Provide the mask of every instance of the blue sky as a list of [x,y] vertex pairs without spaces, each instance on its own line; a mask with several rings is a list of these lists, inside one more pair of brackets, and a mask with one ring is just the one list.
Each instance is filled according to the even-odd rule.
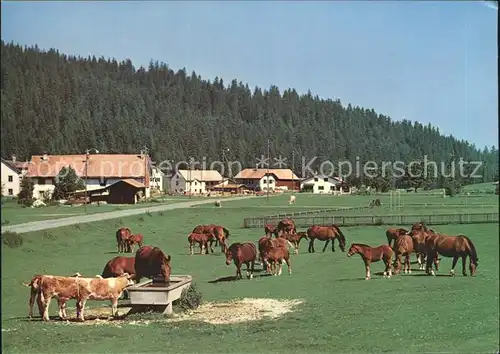
[[441,133],[470,141],[480,148],[498,144],[497,11],[482,2],[446,2],[366,1],[296,2],[292,1],[152,2],[2,2],[2,40],[47,48],[54,47],[67,54],[113,57],[119,60],[130,58],[135,66],[148,65],[150,59],[166,62],[174,71],[184,67],[190,72],[194,70],[204,78],[222,77],[228,84],[234,77],[252,86],[267,88],[273,83],[282,90],[293,86],[300,93],[311,92],[325,98],[340,98],[342,102],[373,109],[396,120],[404,118],[438,126]]

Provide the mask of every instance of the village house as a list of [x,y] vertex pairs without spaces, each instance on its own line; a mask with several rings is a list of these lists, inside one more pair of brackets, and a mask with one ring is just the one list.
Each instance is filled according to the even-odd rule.
[[214,186],[222,182],[223,178],[219,172],[215,170],[177,170],[170,179],[171,184],[170,189],[171,192],[197,194],[205,194]]
[[1,159],[1,173],[2,195],[10,197],[14,197],[18,195],[20,191],[20,186],[22,177],[26,174],[27,168],[27,162],[21,162],[17,161],[15,156],[12,156],[12,160]]
[[152,162],[151,173],[150,182],[151,188],[152,190],[156,190],[160,192],[164,192],[167,188],[168,181],[163,171],[153,163]]
[[32,179],[34,186],[33,197],[36,199],[42,199],[46,196],[53,194],[55,179],[63,167],[72,167],[78,176],[83,179],[86,184],[86,190],[91,192],[101,190],[110,186],[121,180],[131,180],[135,181],[134,185],[139,184],[144,193],[144,197],[149,198],[150,194],[150,177],[151,163],[148,155],[136,154],[106,154],[52,155],[43,154],[45,155],[33,155],[29,164],[26,176]]
[[295,175],[291,169],[266,169],[248,168],[239,172],[234,178],[236,183],[244,185],[251,190],[259,191],[266,191],[269,189],[270,191],[279,190],[298,190],[300,186],[300,179]]
[[303,179],[300,184],[301,192],[309,192],[319,194],[351,194],[351,188],[343,181],[338,177],[330,177],[325,175],[317,175]]
[[222,182],[216,185],[214,185],[211,189],[211,191],[218,192],[220,192],[224,194],[246,194],[250,192],[250,190],[243,184],[239,184],[233,179],[228,178],[224,178]]

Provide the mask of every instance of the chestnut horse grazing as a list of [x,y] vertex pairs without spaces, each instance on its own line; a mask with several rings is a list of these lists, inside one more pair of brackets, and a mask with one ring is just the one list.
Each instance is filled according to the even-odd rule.
[[282,232],[291,233],[296,233],[296,227],[294,222],[292,219],[288,218],[289,219],[284,219],[279,222],[277,226],[277,233],[278,235],[282,233]]
[[128,228],[121,228],[116,231],[116,239],[117,243],[118,253],[125,253],[127,250],[127,246],[126,241],[132,234],[131,230]]
[[[252,243],[245,242],[247,243],[233,243],[226,251],[226,265],[230,265],[233,260],[237,270],[235,279],[242,279],[241,268],[242,264],[246,264],[247,270],[247,278],[253,279],[254,266],[257,256],[257,251],[255,245]],[[251,271],[249,272],[250,264],[251,266]]]
[[305,232],[297,232],[299,233],[292,234],[284,233],[280,235],[280,238],[283,238],[287,240],[293,245],[295,254],[299,254],[299,246],[300,242],[304,237],[307,241],[308,240],[307,233]]
[[214,234],[206,234],[192,233],[188,236],[188,240],[190,247],[189,255],[190,254],[194,254],[194,246],[196,243],[199,244],[200,248],[200,254],[203,254],[204,249],[206,252],[204,253],[209,254],[208,249],[208,248],[210,244],[210,249],[212,254],[214,251],[212,245],[215,239],[213,235]]
[[402,235],[395,239],[393,249],[395,253],[395,274],[399,274],[401,268],[401,264],[402,256],[405,256],[404,267],[404,274],[408,273],[411,274],[410,260],[410,256],[414,251],[413,242],[412,238],[408,235]]
[[[281,275],[282,271],[282,266],[284,260],[287,265],[289,274],[291,275],[291,268],[290,257],[288,249],[286,246],[276,245],[273,241],[277,241],[268,238],[263,241],[264,245],[264,249],[262,257],[266,264],[267,272],[271,272],[274,276]],[[279,263],[279,272],[276,267]]]
[[[268,247],[271,245],[274,247],[281,247],[287,249],[289,248],[287,247],[292,247],[293,249],[294,245],[291,242],[286,239],[282,237],[276,238],[274,239],[270,236],[264,236],[260,238],[258,242],[259,258],[261,261],[263,266],[263,270],[268,270],[269,268],[268,264],[265,258],[264,259],[264,254]],[[267,243],[268,239],[271,243],[272,244]]]
[[408,231],[406,229],[400,228],[390,228],[386,230],[386,235],[389,247],[390,245],[391,247],[391,243],[394,239],[395,241],[399,236],[403,235],[408,234]]
[[366,275],[365,280],[371,279],[370,268],[370,264],[373,262],[377,262],[383,260],[386,267],[384,273],[384,278],[386,277],[390,278],[392,275],[392,261],[393,251],[391,247],[387,245],[382,245],[374,248],[364,244],[356,243],[352,243],[346,256],[350,257],[355,254],[359,254],[364,262],[366,271]]
[[125,241],[127,245],[127,251],[130,251],[128,252],[133,253],[134,251],[134,245],[137,245],[138,247],[139,248],[143,246],[144,246],[144,238],[142,234],[134,234],[136,235],[132,235]]
[[101,274],[102,278],[107,278],[118,277],[126,273],[127,273],[133,276],[135,275],[135,261],[136,261],[135,257],[129,257],[117,256],[107,262]]
[[213,224],[208,225],[199,225],[193,229],[192,233],[198,233],[213,234],[215,238],[215,246],[221,245],[221,252],[225,252],[227,248],[226,241],[230,236],[229,230],[222,226]]
[[138,284],[142,277],[151,277],[161,275],[167,283],[169,282],[171,273],[171,259],[170,255],[166,256],[160,248],[151,246],[143,246],[137,250],[135,257],[135,279]]
[[435,237],[428,237],[425,242],[427,253],[427,259],[426,270],[428,274],[435,275],[434,271],[432,269],[432,259],[436,259],[438,254],[439,254],[445,257],[453,257],[452,267],[449,274],[454,277],[454,269],[460,256],[462,259],[462,270],[463,276],[467,276],[466,267],[466,259],[469,255],[469,270],[472,276],[474,276],[478,265],[478,257],[476,249],[472,241],[466,235],[451,236],[440,234],[435,234]]
[[325,252],[329,242],[332,241],[332,252],[335,252],[334,241],[337,237],[339,244],[339,246],[342,252],[345,252],[346,241],[345,237],[338,226],[334,225],[328,226],[322,226],[312,225],[307,231],[307,235],[309,239],[309,244],[308,253],[315,252],[314,245],[314,241],[317,239],[321,241],[326,241],[323,250]]

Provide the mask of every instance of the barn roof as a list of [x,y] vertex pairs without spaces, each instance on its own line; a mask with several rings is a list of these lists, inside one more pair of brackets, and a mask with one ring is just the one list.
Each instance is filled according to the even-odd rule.
[[293,173],[291,169],[256,169],[248,168],[239,172],[234,178],[237,179],[260,179],[268,173],[273,174],[280,180],[299,180],[299,178]]
[[219,172],[215,170],[178,170],[178,171],[186,181],[191,181],[195,180],[207,182],[216,182],[224,180],[222,176]]
[[[144,155],[132,154],[88,154],[87,176],[90,178],[109,178],[113,177],[118,178],[144,178],[146,173],[146,167]],[[81,177],[85,176],[85,166],[86,154],[79,154],[77,155],[33,155],[28,166],[27,177],[55,177],[63,167],[71,166],[75,171],[77,175]]]

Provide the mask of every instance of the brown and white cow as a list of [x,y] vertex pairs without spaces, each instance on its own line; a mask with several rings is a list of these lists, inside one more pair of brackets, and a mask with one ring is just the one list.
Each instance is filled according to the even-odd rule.
[[49,307],[52,297],[58,298],[59,306],[59,316],[63,319],[67,318],[65,310],[67,301],[73,299],[77,299],[77,315],[79,319],[83,321],[83,309],[88,298],[97,300],[111,299],[113,303],[113,315],[117,314],[117,301],[126,286],[134,284],[130,275],[126,273],[119,277],[103,279],[102,277],[89,278],[73,277],[66,277],[45,275],[40,277],[37,283],[40,295],[43,312],[42,320],[49,321]]
[[[24,283],[22,284],[30,288],[30,295],[29,306],[30,306],[28,318],[32,318],[33,314],[33,306],[36,298],[39,314],[42,318],[44,313],[43,304],[41,298],[41,286],[43,277],[47,277],[58,278],[57,276],[47,275],[35,275],[29,283]],[[70,298],[61,297],[57,294],[54,296],[58,298],[59,316],[62,319],[66,319],[66,303]],[[71,277],[81,277],[81,274],[77,273]]]
[[118,300],[121,296],[125,288],[135,283],[131,280],[132,276],[127,273],[125,273],[119,277],[109,278],[102,278],[101,276],[97,276],[94,278],[78,278],[78,283],[79,283],[77,303],[77,313],[79,321],[84,321],[84,310],[87,300],[111,300],[112,304],[112,314],[115,318],[118,314]]

